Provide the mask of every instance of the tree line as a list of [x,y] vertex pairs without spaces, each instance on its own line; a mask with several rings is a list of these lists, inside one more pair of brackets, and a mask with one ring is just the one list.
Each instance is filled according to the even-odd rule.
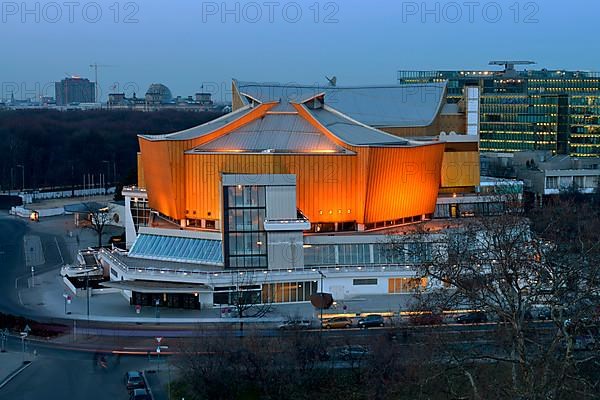
[[[500,216],[466,219],[433,236],[419,224],[411,234],[390,237],[398,251],[406,251],[403,243],[443,239],[417,271],[433,284],[415,293],[411,310],[440,318],[427,318],[427,324],[403,321],[394,327],[360,336],[300,332],[272,337],[247,336],[240,338],[224,335],[218,338],[201,336],[195,345],[182,346],[181,354],[173,360],[177,377],[171,386],[172,397],[197,400],[210,399],[380,399],[567,400],[600,399],[600,211],[596,196],[583,198],[567,193],[548,201],[544,206],[524,213],[520,208]],[[459,321],[453,316],[457,309],[472,315],[485,314],[488,323],[471,328],[442,324]],[[360,359],[337,360],[338,349],[357,345],[365,346],[370,352]],[[536,311],[547,310],[544,322]]]
[[192,127],[201,124],[218,117],[220,113],[210,112],[194,113],[190,112],[166,111],[147,113],[124,111],[79,111],[61,112],[53,110],[20,110],[0,112],[0,151],[3,156],[0,160],[0,185],[2,190],[21,188],[24,173],[25,189],[34,189],[78,185],[83,185],[83,174],[95,174],[95,182],[99,182],[99,174],[104,174],[106,182],[136,183],[136,154],[139,149],[137,138],[137,134],[165,134]]

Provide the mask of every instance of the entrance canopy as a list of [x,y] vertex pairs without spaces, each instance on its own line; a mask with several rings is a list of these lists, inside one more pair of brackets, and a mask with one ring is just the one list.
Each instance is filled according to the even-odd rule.
[[140,293],[212,293],[212,288],[206,285],[198,284],[172,282],[152,281],[134,280],[132,281],[110,281],[101,283],[102,286],[115,289],[128,290]]

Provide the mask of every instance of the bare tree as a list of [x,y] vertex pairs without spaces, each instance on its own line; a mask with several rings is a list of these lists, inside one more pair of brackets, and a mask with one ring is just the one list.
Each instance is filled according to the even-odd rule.
[[[432,234],[417,229],[412,235],[397,236],[392,239],[394,246],[404,249],[406,241],[430,243],[431,253],[416,270],[429,279],[428,288],[419,296],[421,308],[442,310],[457,309],[483,310],[496,317],[499,323],[493,345],[479,347],[477,351],[457,352],[455,347],[442,345],[440,350],[452,352],[447,358],[460,367],[469,378],[475,394],[480,393],[477,371],[481,371],[481,362],[498,363],[510,371],[508,382],[502,386],[502,396],[526,399],[559,399],[576,392],[582,398],[593,398],[598,381],[588,374],[590,366],[597,371],[597,349],[582,356],[575,356],[578,328],[594,317],[600,292],[600,265],[598,227],[600,223],[597,210],[564,202],[544,209],[543,216],[534,215],[535,224],[521,215],[508,215],[464,220],[445,230],[432,246]],[[551,310],[552,326],[538,326],[530,321],[535,307],[546,307]]]
[[264,280],[263,274],[256,271],[250,270],[246,271],[232,272],[231,277],[231,289],[229,292],[229,304],[233,309],[236,316],[240,319],[239,324],[239,329],[241,333],[244,328],[244,318],[260,318],[266,316],[272,309],[272,299],[267,296],[263,296],[262,284]]
[[102,247],[102,237],[106,227],[108,226],[113,219],[113,207],[109,205],[104,207],[96,203],[92,202],[85,202],[83,205],[86,211],[88,219],[88,223],[84,227],[93,231],[96,232],[98,240],[98,247]]

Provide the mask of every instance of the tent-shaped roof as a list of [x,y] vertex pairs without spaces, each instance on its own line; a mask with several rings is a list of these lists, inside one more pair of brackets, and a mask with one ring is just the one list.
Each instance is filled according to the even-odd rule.
[[203,136],[223,127],[233,122],[247,114],[253,109],[249,105],[233,112],[224,115],[218,118],[198,126],[178,132],[160,135],[138,135],[148,140],[184,140],[191,139]]
[[242,95],[243,102],[251,99],[263,103],[275,101],[298,103],[303,103],[316,96],[323,95],[326,104],[353,119],[372,127],[418,127],[427,126],[431,124],[442,108],[446,86],[446,82],[424,84],[404,85],[340,87],[308,85],[247,82],[234,80],[234,84]]
[[352,153],[335,143],[306,120],[296,113],[274,114],[267,113],[266,115],[209,142],[195,148],[191,153],[208,152],[252,152],[259,153],[263,152],[278,153]]

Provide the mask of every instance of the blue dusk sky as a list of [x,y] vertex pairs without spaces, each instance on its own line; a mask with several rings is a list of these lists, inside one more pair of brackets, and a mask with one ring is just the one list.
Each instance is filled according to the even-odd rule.
[[286,82],[325,83],[324,75],[337,76],[339,85],[378,84],[394,84],[398,69],[486,69],[490,60],[532,60],[539,64],[533,68],[599,70],[598,20],[600,3],[592,0],[485,1],[360,1],[356,0],[262,1],[141,0],[130,2],[125,0],[56,2],[0,1],[0,80],[2,84],[1,99],[14,91],[17,98],[35,97],[38,93],[53,95],[53,83],[69,74],[95,79],[89,64],[96,63],[109,66],[99,68],[99,80],[103,98],[112,90],[143,95],[150,83],[159,82],[170,87],[174,95],[188,96],[203,89],[213,92],[216,100],[227,100],[232,77],[244,80]]

